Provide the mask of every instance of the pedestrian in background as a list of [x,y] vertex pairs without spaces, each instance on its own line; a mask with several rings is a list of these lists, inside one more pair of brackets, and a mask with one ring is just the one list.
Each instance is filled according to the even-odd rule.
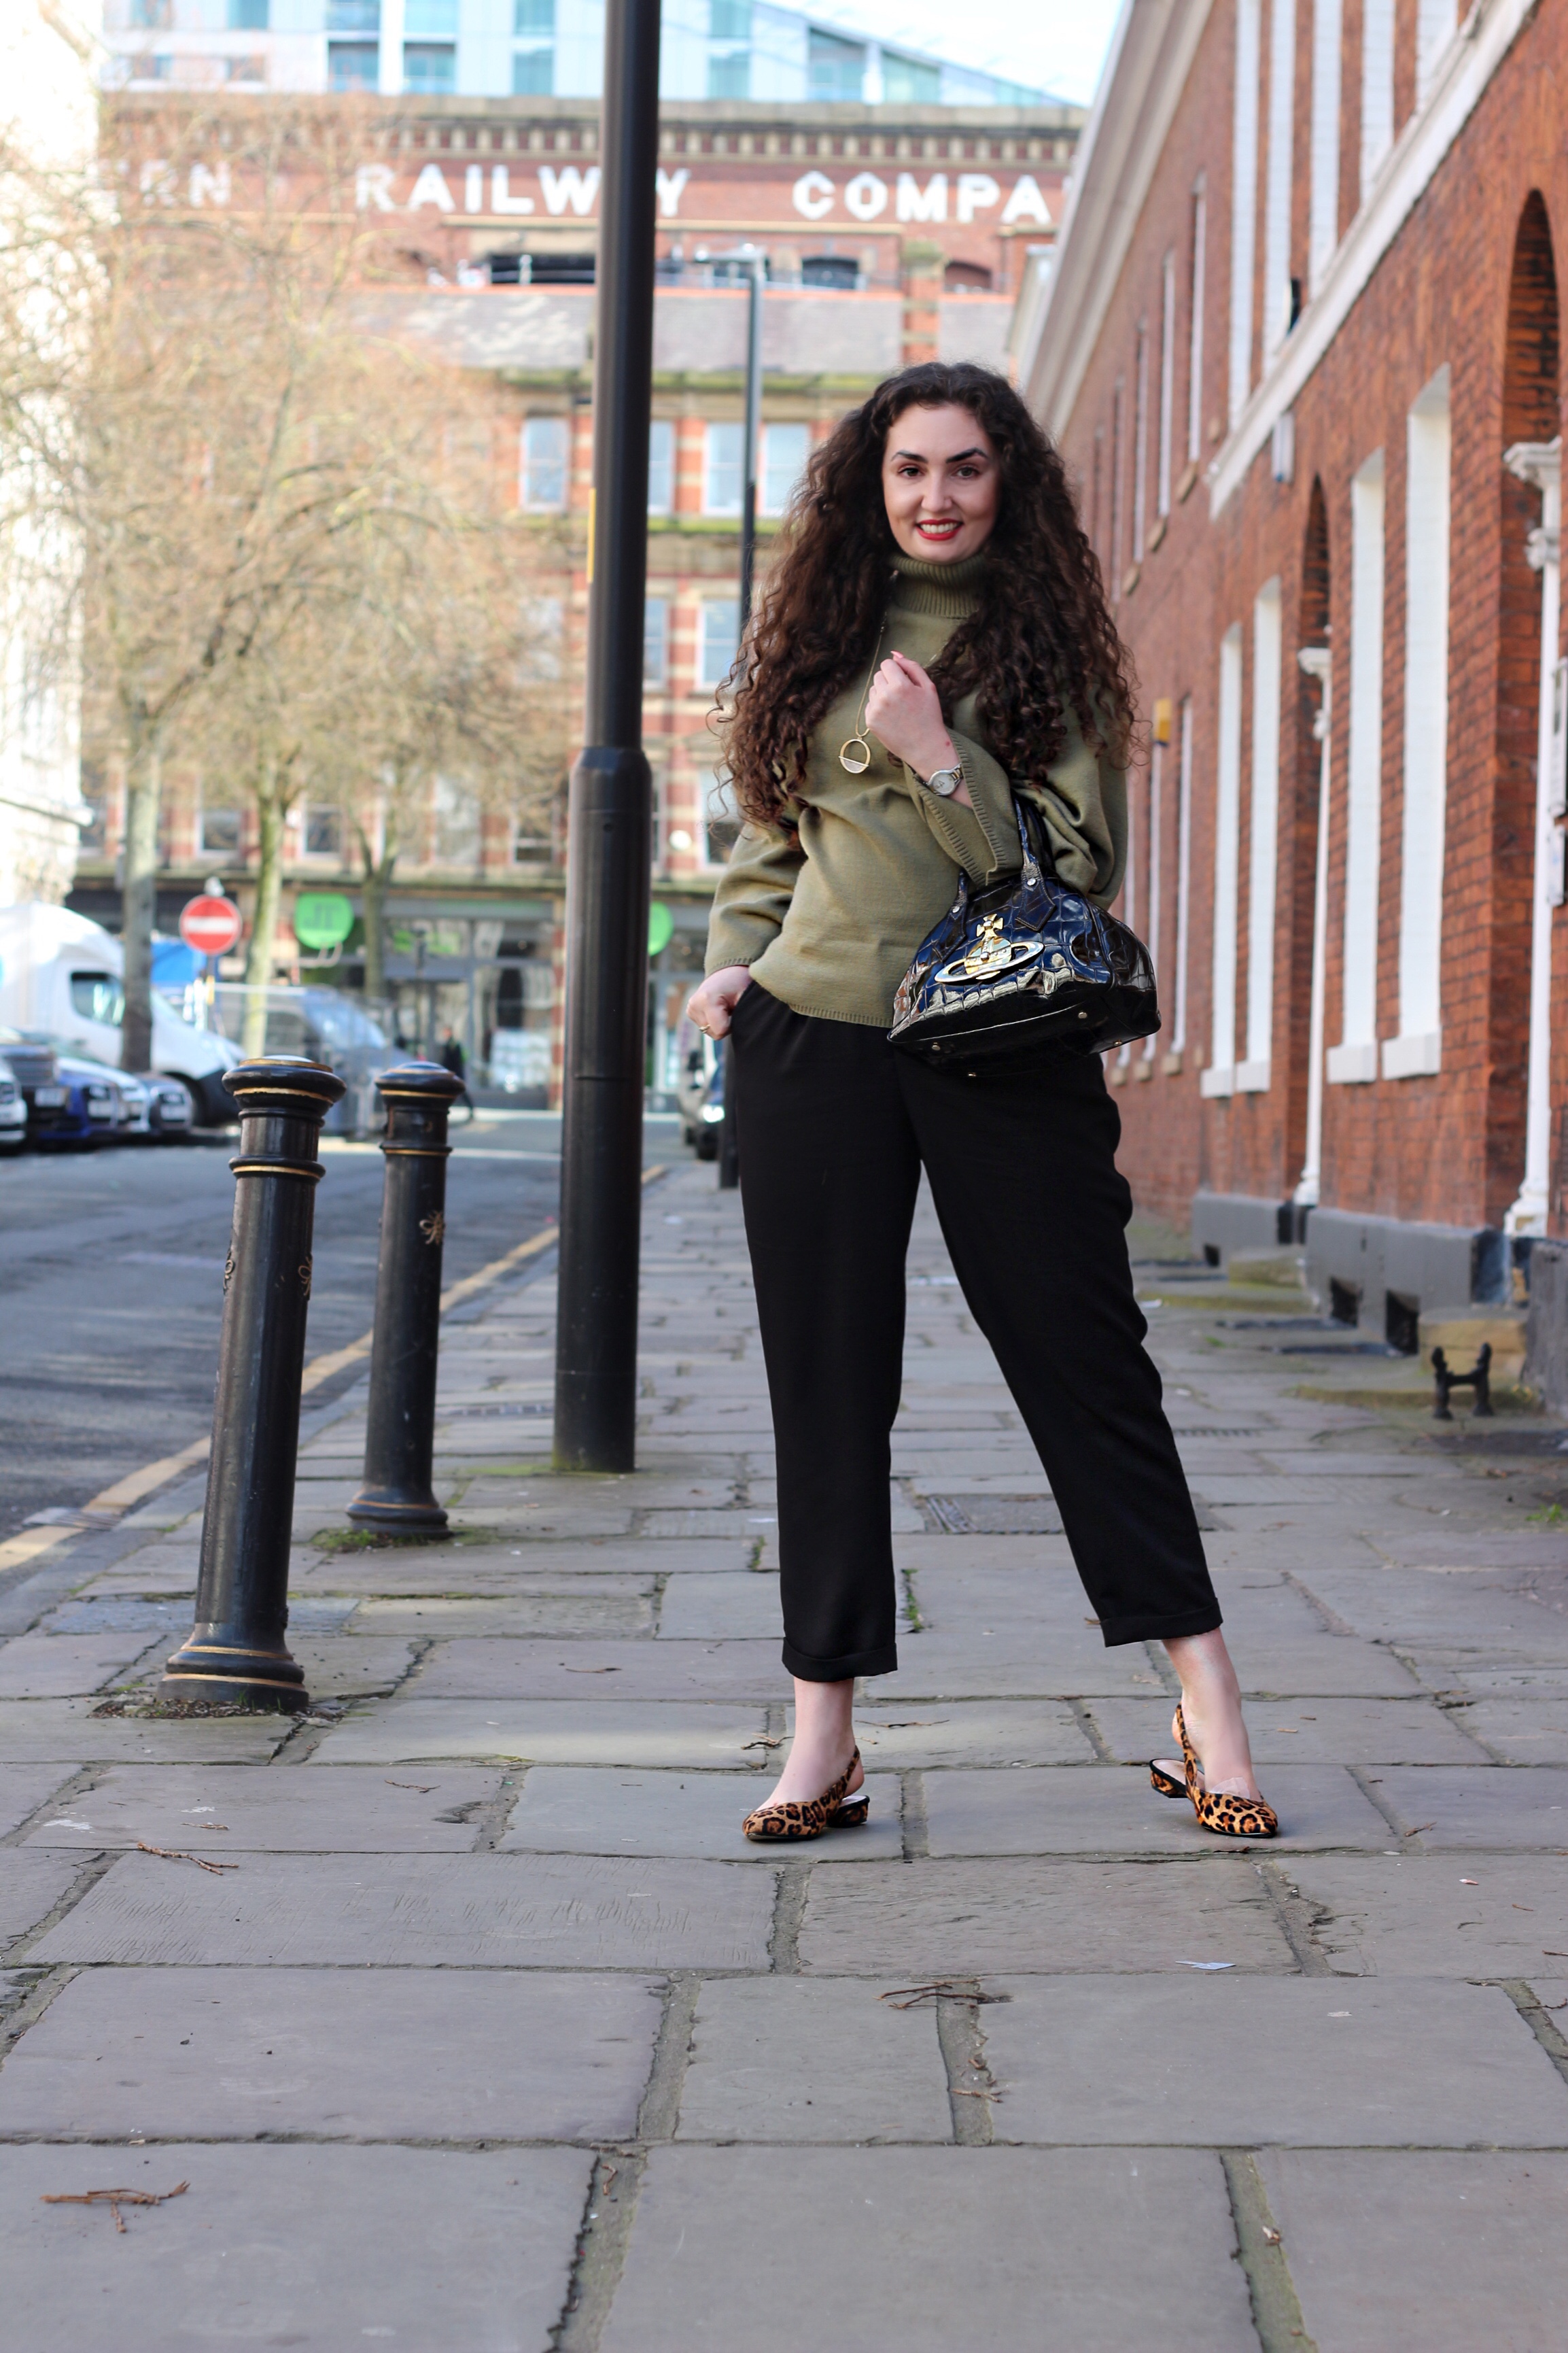
[[466,1107],[470,1123],[474,1116],[474,1109],[466,1086],[466,1057],[464,1050],[453,1029],[449,1026],[445,1029],[437,1058],[442,1066],[464,1084],[464,1092],[452,1106],[454,1112],[459,1103]]
[[743,1823],[752,1840],[811,1837],[868,1817],[852,1714],[854,1680],[896,1671],[896,1597],[890,1535],[889,1437],[901,1390],[906,1251],[922,1165],[959,1281],[1041,1455],[1077,1566],[1109,1645],[1163,1640],[1182,1685],[1173,1731],[1184,1756],[1151,1766],[1156,1788],[1191,1799],[1201,1823],[1220,1834],[1273,1836],[1279,1824],[1257,1789],[1236,1674],[1133,1287],[1124,1237],[1131,1197],[1113,1161],[1121,1125],[1096,1056],[1040,1067],[938,1070],[889,1044],[894,992],[921,942],[953,901],[960,870],[980,889],[1021,867],[1016,792],[1037,809],[1059,878],[1105,907],[1117,896],[1124,861],[1131,681],[1060,459],[1005,378],[975,366],[927,364],[889,378],[812,454],[721,722],[726,762],[744,825],[714,899],[704,980],[688,1009],[709,1035],[730,1037],[744,1158],[743,1205],[775,1430],[784,1663],[795,1679],[796,1728],[773,1795]]

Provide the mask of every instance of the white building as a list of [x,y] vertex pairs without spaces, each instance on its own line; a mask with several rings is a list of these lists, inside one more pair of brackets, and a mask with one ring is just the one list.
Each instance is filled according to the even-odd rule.
[[[63,901],[75,875],[80,826],[92,817],[80,796],[78,722],[79,686],[74,656],[74,551],[53,524],[40,522],[24,475],[0,470],[0,903]],[[94,0],[53,0],[49,7],[14,5],[0,6],[0,113],[9,137],[20,141],[41,163],[68,166],[90,159],[96,134],[97,83],[103,66]],[[0,185],[0,218],[24,194]]]
[[[599,97],[605,31],[604,0],[105,0],[106,77],[114,86],[264,86],[304,91],[362,90],[384,95]],[[755,0],[665,0],[660,95],[668,100],[983,106],[1038,104],[1039,91]]]

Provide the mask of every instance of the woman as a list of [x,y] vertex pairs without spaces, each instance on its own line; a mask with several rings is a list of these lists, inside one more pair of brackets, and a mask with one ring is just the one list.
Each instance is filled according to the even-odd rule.
[[1274,1835],[1278,1822],[1257,1791],[1236,1676],[1131,1278],[1123,1232],[1131,1198],[1113,1163],[1120,1124],[1094,1056],[1049,1070],[935,1071],[887,1043],[894,990],[917,946],[953,898],[959,869],[982,887],[1020,866],[1015,790],[1038,807],[1060,878],[1106,905],[1119,889],[1126,839],[1124,770],[1131,718],[1128,672],[1059,459],[1007,383],[983,368],[930,364],[889,378],[814,452],[725,718],[725,758],[744,826],[714,900],[705,980],[689,1008],[699,1028],[731,1039],[746,1222],[775,1429],[785,1664],[795,1680],[795,1736],[773,1796],[742,1825],[751,1839],[810,1837],[867,1818],[852,1715],[854,1679],[896,1669],[889,1441],[900,1391],[907,1244],[922,1164],[960,1282],[1041,1454],[1077,1564],[1108,1644],[1163,1639],[1182,1684],[1174,1731],[1184,1755],[1152,1767],[1155,1788],[1191,1798],[1201,1823],[1221,1834]]

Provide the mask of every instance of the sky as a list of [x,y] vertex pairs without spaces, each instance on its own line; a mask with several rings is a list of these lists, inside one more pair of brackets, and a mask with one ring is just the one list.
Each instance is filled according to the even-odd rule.
[[1090,102],[1121,6],[1121,0],[968,0],[958,19],[952,0],[794,0],[812,16],[843,22],[891,43],[901,42],[977,69],[994,72],[1081,104]]

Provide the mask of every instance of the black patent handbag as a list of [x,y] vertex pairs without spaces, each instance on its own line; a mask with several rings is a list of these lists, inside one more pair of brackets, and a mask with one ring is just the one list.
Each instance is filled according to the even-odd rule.
[[1056,877],[1048,853],[1036,845],[1037,814],[1015,802],[1024,855],[1021,873],[975,892],[963,874],[954,903],[921,944],[896,993],[890,1042],[941,1067],[1014,1060],[1035,1070],[1110,1049],[1160,1030],[1154,971],[1147,950],[1129,927],[1094,906],[1087,897]]

